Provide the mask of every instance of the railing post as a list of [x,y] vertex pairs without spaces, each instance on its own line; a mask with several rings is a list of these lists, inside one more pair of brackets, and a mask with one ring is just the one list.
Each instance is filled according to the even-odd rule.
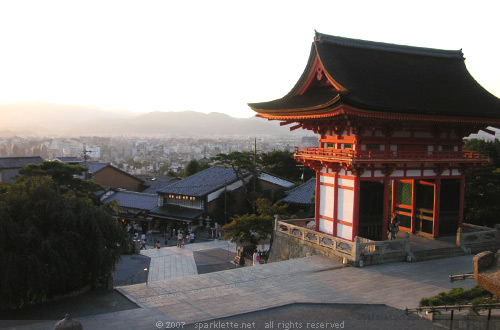
[[354,243],[353,245],[352,254],[353,260],[354,262],[358,262],[360,259],[360,253],[361,255],[360,246],[359,238],[360,237],[356,236],[353,242]]
[[281,220],[280,216],[277,214],[275,214],[274,219],[274,230],[277,231],[278,231],[278,224],[279,220]]

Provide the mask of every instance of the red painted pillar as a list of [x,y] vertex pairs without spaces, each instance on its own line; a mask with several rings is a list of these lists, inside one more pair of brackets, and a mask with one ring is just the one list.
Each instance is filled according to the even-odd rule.
[[440,197],[441,183],[441,179],[439,176],[437,179],[436,177],[434,196],[434,211],[433,232],[433,237],[435,238],[439,237],[439,223],[440,203]]
[[416,180],[412,180],[412,207],[411,226],[411,232],[414,233],[416,228],[416,184]]
[[459,207],[459,211],[458,228],[461,228],[463,224],[464,218],[464,205],[465,185],[465,176],[466,175],[462,174],[460,180],[460,188]]
[[397,201],[397,182],[396,180],[392,180],[392,198],[391,213],[391,217],[393,212],[394,214],[395,210],[395,206]]
[[383,213],[382,234],[382,240],[386,240],[388,239],[387,235],[387,231],[389,218],[389,185],[390,181],[387,175],[384,180],[384,191],[383,204],[384,202],[383,209]]
[[321,170],[318,170],[316,173],[316,178],[315,197],[315,223],[316,231],[319,231],[319,210],[321,197],[320,194],[320,176]]
[[355,176],[354,182],[354,186],[353,207],[353,219],[352,236],[353,240],[359,233],[359,215],[360,187],[360,180],[359,176]]
[[333,204],[334,202],[333,213],[333,236],[338,237],[337,234],[338,211],[338,172],[334,172],[334,197]]

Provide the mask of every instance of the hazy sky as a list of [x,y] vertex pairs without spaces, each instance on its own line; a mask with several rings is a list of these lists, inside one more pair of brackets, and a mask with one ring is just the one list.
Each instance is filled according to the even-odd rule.
[[283,97],[293,86],[306,65],[315,29],[323,33],[353,38],[443,49],[463,49],[468,69],[479,83],[495,95],[500,97],[500,43],[497,1],[413,1],[408,5],[409,1],[278,1],[274,0],[258,1],[206,1],[123,1],[25,1],[0,1],[0,104],[24,101],[40,101],[60,103],[97,105],[105,109],[121,109],[141,112],[190,110],[204,112],[223,112],[236,117],[249,117],[255,115],[245,103],[267,101]]

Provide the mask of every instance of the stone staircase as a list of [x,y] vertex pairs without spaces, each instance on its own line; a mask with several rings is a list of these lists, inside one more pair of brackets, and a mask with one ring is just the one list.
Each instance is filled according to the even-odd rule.
[[416,262],[438,259],[454,257],[460,256],[464,256],[469,254],[459,247],[445,247],[441,248],[426,250],[412,251],[414,257]]

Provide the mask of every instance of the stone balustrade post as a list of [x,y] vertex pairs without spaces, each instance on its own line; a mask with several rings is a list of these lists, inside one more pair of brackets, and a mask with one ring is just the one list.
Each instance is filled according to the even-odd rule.
[[359,262],[360,258],[361,250],[359,239],[359,236],[356,236],[353,242],[352,255],[354,263],[355,262]]

